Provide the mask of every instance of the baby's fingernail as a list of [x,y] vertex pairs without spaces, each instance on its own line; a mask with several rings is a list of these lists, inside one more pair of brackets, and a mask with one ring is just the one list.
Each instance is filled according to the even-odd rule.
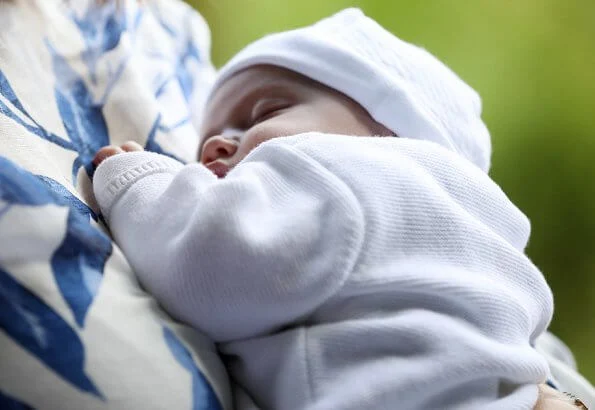
[[142,146],[136,142],[134,141],[128,141],[120,146],[125,151],[127,152],[140,151],[144,150]]

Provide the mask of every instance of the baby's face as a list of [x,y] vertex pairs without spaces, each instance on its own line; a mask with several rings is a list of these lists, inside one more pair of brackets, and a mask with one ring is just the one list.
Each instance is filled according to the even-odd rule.
[[252,150],[261,143],[273,138],[298,134],[313,131],[357,136],[376,135],[393,135],[390,131],[373,120],[363,108],[345,95],[297,73],[278,67],[261,65],[248,68],[229,78],[214,94],[207,108],[201,135],[201,144],[198,154],[198,159],[221,178]]

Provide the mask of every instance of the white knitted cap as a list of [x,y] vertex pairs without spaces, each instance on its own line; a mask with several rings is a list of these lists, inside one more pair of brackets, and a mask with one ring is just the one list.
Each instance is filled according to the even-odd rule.
[[490,135],[481,118],[481,101],[477,93],[441,62],[425,50],[400,40],[358,9],[349,8],[307,27],[266,36],[244,48],[222,68],[213,90],[234,74],[248,67],[261,64],[269,64],[292,70],[345,94],[360,104],[375,120],[394,132],[400,137],[433,141],[458,153],[474,163],[485,172],[489,170],[491,150]]

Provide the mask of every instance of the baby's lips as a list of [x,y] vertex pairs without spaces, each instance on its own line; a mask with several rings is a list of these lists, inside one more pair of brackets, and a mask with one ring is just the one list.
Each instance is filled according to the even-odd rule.
[[212,172],[219,178],[224,178],[230,170],[229,166],[222,161],[220,160],[215,160],[205,165],[205,167],[209,169]]

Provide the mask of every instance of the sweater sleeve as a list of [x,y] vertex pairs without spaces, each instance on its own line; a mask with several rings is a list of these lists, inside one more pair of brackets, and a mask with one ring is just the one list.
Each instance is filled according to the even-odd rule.
[[158,154],[144,152],[120,154],[107,159],[98,168],[94,177],[95,195],[115,239],[126,255],[143,285],[172,316],[200,329],[218,343],[260,335],[304,318],[341,288],[353,267],[363,241],[363,214],[354,195],[344,183],[309,156],[290,146],[275,143],[262,145],[223,179],[218,179],[201,164],[184,165]]

